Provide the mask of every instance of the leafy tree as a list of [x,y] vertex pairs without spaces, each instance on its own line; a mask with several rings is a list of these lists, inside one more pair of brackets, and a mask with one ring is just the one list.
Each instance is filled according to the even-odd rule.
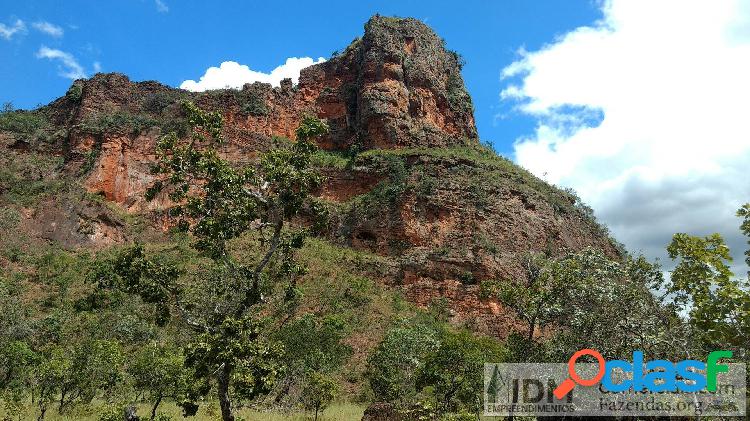
[[417,394],[416,381],[417,374],[423,366],[428,355],[439,347],[440,332],[430,326],[422,324],[414,324],[410,325],[406,323],[402,326],[394,327],[387,332],[383,339],[375,348],[368,359],[367,377],[377,400],[391,402],[397,401],[408,402]]
[[[580,348],[595,348],[607,357],[623,357],[636,348],[660,356],[670,352],[669,337],[679,330],[681,322],[673,309],[661,307],[649,290],[650,286],[662,282],[661,270],[642,257],[613,260],[594,248],[552,259],[532,254],[523,259],[527,278],[523,288],[509,282],[483,285],[484,296],[496,298],[515,311],[519,317],[527,322],[524,338],[512,334],[509,340],[519,360],[561,361]],[[547,327],[552,328],[555,334],[534,339],[533,331]]]
[[321,317],[308,313],[282,326],[279,331],[274,337],[282,343],[284,348],[284,359],[286,367],[276,399],[277,403],[293,394],[293,390],[299,390],[310,378],[311,373],[328,374],[340,367],[352,353],[351,347],[341,342],[347,331],[347,326],[341,317],[332,315]]
[[561,277],[555,275],[554,269],[550,267],[552,263],[543,255],[530,253],[522,256],[521,261],[526,276],[522,286],[506,281],[483,283],[481,293],[484,298],[492,297],[497,299],[515,312],[518,317],[525,321],[527,325],[526,334],[527,340],[531,341],[536,330],[545,327],[558,319],[566,299],[564,291],[572,286]]
[[331,402],[335,398],[338,388],[336,381],[325,374],[318,372],[312,372],[308,377],[305,388],[303,390],[302,394],[304,407],[309,410],[313,410],[315,414],[315,420],[317,421],[318,417],[320,411],[325,409]]
[[[736,278],[728,265],[731,260],[730,251],[719,234],[713,234],[702,238],[682,233],[674,234],[667,251],[672,259],[678,260],[678,264],[672,272],[670,280],[661,285],[675,306],[681,310],[689,313],[689,321],[703,337],[706,349],[729,345],[744,354],[750,342],[750,285],[748,281]],[[749,225],[747,212],[750,208],[747,204],[737,213],[745,218],[741,228],[745,233]]]
[[[299,366],[298,370],[327,372],[337,369],[352,352],[351,347],[340,342],[345,336],[347,327],[345,321],[340,317],[332,315],[319,318],[312,314],[308,313],[282,327],[276,337],[284,344],[285,352],[285,359],[289,365],[295,364]],[[295,371],[290,367],[290,371]]]
[[663,342],[664,336],[675,330],[681,323],[674,312],[667,308],[661,308],[649,290],[649,286],[662,279],[661,270],[642,257],[634,258],[627,257],[622,260],[612,260],[598,250],[588,249],[581,252],[572,254],[556,261],[552,267],[553,275],[569,286],[563,294],[564,304],[556,324],[560,331],[546,346],[548,359],[564,360],[577,350],[585,347],[598,349],[606,358],[622,358],[630,354],[633,349],[642,349],[651,355],[662,356],[673,351]]
[[134,380],[134,389],[146,394],[152,402],[151,419],[155,419],[158,407],[164,398],[171,398],[178,402],[184,399],[188,390],[188,383],[190,379],[190,374],[184,367],[184,358],[178,350],[168,346],[157,344],[152,344],[141,348],[132,356],[132,361],[127,370]]
[[56,346],[49,350],[35,370],[34,376],[35,392],[42,419],[51,403],[58,401],[58,412],[62,413],[66,408],[76,402],[89,403],[101,392],[106,393],[110,391],[122,380],[121,369],[123,362],[123,355],[119,345],[113,341],[88,339],[69,348]]
[[[737,216],[742,218],[742,222],[740,228],[744,235],[748,237],[748,245],[750,246],[750,202],[742,206],[737,212]],[[750,266],[750,247],[745,251],[746,260],[745,260],[747,265]],[[747,275],[750,279],[750,270]]]
[[15,407],[21,406],[31,387],[33,368],[37,361],[38,357],[25,341],[13,341],[9,342],[0,343],[0,397],[5,403],[7,411],[14,411]]
[[34,374],[34,388],[36,403],[40,411],[39,420],[43,420],[49,407],[57,400],[57,396],[61,395],[59,408],[61,412],[65,402],[64,399],[74,387],[74,382],[71,371],[72,367],[72,361],[68,356],[66,350],[60,347],[55,347],[49,351],[42,361],[36,368]]
[[[193,132],[189,139],[180,139],[174,132],[165,136],[158,143],[158,162],[152,171],[161,177],[147,192],[148,200],[164,193],[174,204],[168,212],[177,219],[177,228],[192,233],[194,249],[212,261],[202,278],[188,286],[179,282],[180,273],[177,267],[163,260],[147,257],[143,247],[137,246],[123,253],[100,278],[102,286],[119,288],[139,295],[145,302],[154,304],[164,324],[174,315],[192,332],[192,340],[185,350],[186,364],[195,374],[193,397],[206,396],[215,382],[223,420],[234,420],[232,397],[251,400],[268,392],[281,372],[281,347],[264,335],[264,326],[257,316],[270,297],[281,287],[287,300],[298,296],[296,280],[306,269],[294,261],[294,251],[303,246],[304,230],[285,229],[286,223],[300,211],[311,191],[319,185],[320,178],[310,167],[311,155],[317,150],[313,139],[327,132],[327,124],[313,117],[305,117],[296,132],[296,140],[290,148],[273,150],[263,155],[258,166],[236,166],[221,157],[218,149],[223,142],[221,115],[217,112],[205,112],[191,103],[184,103],[183,107]],[[250,265],[241,261],[230,251],[229,242],[247,233],[255,233],[262,254]]]
[[419,389],[430,388],[441,412],[455,412],[461,408],[466,408],[478,415],[482,407],[483,381],[484,363],[504,362],[508,355],[508,351],[494,339],[475,336],[466,331],[456,332],[445,331],[438,349],[427,355],[424,366],[418,371],[416,384]]

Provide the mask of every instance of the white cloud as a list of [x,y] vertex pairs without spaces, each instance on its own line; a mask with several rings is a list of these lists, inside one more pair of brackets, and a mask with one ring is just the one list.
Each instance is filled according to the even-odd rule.
[[165,2],[161,0],[155,0],[155,4],[158,12],[163,13],[167,13],[169,10],[169,8]]
[[42,58],[59,61],[60,63],[60,76],[75,80],[76,79],[85,78],[86,74],[82,66],[78,62],[72,54],[56,49],[52,49],[45,46],[42,46],[36,54],[37,58]]
[[64,36],[64,31],[62,27],[53,24],[49,22],[43,21],[39,21],[32,24],[35,29],[48,35],[58,38]]
[[93,69],[94,73],[98,73],[102,71],[101,63],[97,61],[93,63]]
[[508,84],[501,94],[502,99],[518,101],[519,110],[539,119],[535,133],[515,143],[516,162],[554,183],[575,188],[621,241],[633,251],[665,259],[664,248],[676,231],[701,235],[719,231],[727,239],[739,264],[746,244],[738,229],[739,219],[733,215],[741,203],[750,201],[750,186],[747,169],[750,158],[749,104],[750,98],[750,3],[743,1],[689,1],[613,0],[602,3],[603,18],[590,26],[577,28],[537,51],[520,51],[520,59],[503,70],[503,76]]
[[180,88],[192,91],[202,91],[214,89],[234,88],[239,89],[246,83],[261,82],[279,86],[281,80],[285,78],[291,78],[296,85],[301,69],[316,64],[326,61],[321,57],[316,61],[309,57],[298,58],[292,57],[286,60],[285,64],[277,67],[269,73],[265,73],[252,70],[246,65],[242,65],[233,61],[225,61],[218,67],[210,67],[198,81],[186,80],[180,84]]
[[21,34],[26,32],[26,26],[24,22],[20,19],[16,19],[16,21],[10,26],[0,23],[0,36],[6,40],[11,40],[15,34]]

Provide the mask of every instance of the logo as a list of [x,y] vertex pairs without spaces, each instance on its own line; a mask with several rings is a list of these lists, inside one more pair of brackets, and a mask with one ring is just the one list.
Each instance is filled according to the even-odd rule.
[[[591,349],[584,349],[575,352],[568,362],[567,367],[569,377],[560,384],[553,392],[557,399],[561,399],[575,388],[576,384],[589,387],[601,383],[604,392],[624,392],[630,390],[637,392],[641,392],[645,390],[656,393],[661,392],[685,392],[689,393],[702,391],[717,392],[717,373],[728,373],[729,365],[718,363],[721,358],[732,358],[732,352],[724,350],[720,351],[713,351],[709,354],[705,363],[701,361],[688,359],[675,363],[665,360],[654,360],[644,363],[644,355],[642,351],[634,351],[632,362],[617,360],[605,361],[600,353]],[[586,355],[592,356],[597,360],[599,368],[594,377],[587,379],[583,379],[576,374],[575,365],[577,360]],[[627,378],[623,376],[613,376],[616,370],[633,378]]]
[[[646,361],[642,350],[634,351],[630,360],[607,360],[595,349],[583,349],[573,354],[567,363],[526,363],[484,364],[484,415],[489,416],[524,416],[543,417],[547,416],[640,417],[746,416],[746,366],[740,363],[727,363],[722,360],[733,357],[731,351],[713,351],[703,361],[688,359],[677,362],[657,359]],[[583,362],[582,357],[587,357],[596,362]]]

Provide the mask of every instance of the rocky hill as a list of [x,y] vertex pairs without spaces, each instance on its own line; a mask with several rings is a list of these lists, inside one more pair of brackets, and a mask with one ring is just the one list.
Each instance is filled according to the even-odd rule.
[[515,321],[499,304],[478,299],[479,285],[486,279],[523,279],[518,255],[529,250],[554,253],[594,246],[615,257],[621,251],[575,195],[549,185],[482,145],[477,136],[471,100],[463,84],[460,55],[445,49],[443,42],[432,30],[417,20],[375,16],[366,23],[364,35],[326,62],[303,69],[297,86],[285,79],[278,88],[256,82],[242,88],[193,93],[152,82],[133,82],[121,74],[102,74],[75,82],[63,97],[35,111],[6,112],[0,124],[0,204],[18,214],[12,229],[4,230],[5,242],[24,237],[22,247],[39,242],[52,242],[68,248],[99,248],[133,240],[150,227],[167,228],[170,220],[163,213],[165,201],[145,202],[144,191],[154,180],[149,170],[157,138],[169,131],[187,135],[180,104],[184,99],[224,114],[226,143],[222,152],[236,162],[251,162],[259,152],[292,142],[294,130],[305,113],[327,119],[332,131],[321,142],[316,162],[327,181],[318,193],[318,204],[328,210],[327,220],[302,219],[299,223],[314,225],[319,236],[335,244],[373,253],[382,258],[374,275],[382,284],[401,289],[409,300],[423,307],[439,299],[450,309],[453,321],[503,338]]

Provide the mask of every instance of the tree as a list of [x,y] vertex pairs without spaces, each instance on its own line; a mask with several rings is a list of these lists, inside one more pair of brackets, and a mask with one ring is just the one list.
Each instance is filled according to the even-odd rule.
[[680,321],[673,309],[661,307],[650,291],[650,286],[661,281],[662,275],[659,267],[650,263],[642,256],[635,258],[629,256],[615,260],[594,249],[587,249],[577,253],[572,253],[557,260],[552,268],[553,274],[568,286],[563,295],[564,304],[555,325],[557,332],[544,345],[547,360],[564,361],[574,352],[583,348],[595,348],[606,358],[625,358],[635,349],[641,349],[653,357],[668,357],[674,350],[664,342],[666,337],[679,330]]
[[315,420],[317,421],[319,412],[327,407],[335,397],[338,387],[334,379],[323,373],[317,372],[313,372],[308,375],[305,388],[302,393],[304,407],[309,410],[313,410],[315,414]]
[[526,274],[522,286],[508,281],[483,282],[481,293],[484,298],[495,298],[515,312],[517,316],[526,322],[526,339],[531,341],[536,330],[555,322],[558,318],[566,299],[564,291],[572,286],[562,277],[554,275],[554,269],[550,267],[553,262],[543,255],[530,253],[522,256],[521,262]]
[[[139,295],[145,302],[154,304],[164,324],[175,315],[192,334],[192,341],[185,348],[186,365],[194,371],[196,387],[190,395],[195,397],[207,395],[215,382],[223,420],[233,420],[233,398],[250,400],[269,392],[281,371],[281,347],[264,334],[264,326],[258,316],[262,307],[282,287],[286,298],[292,299],[297,295],[296,280],[306,269],[294,261],[294,251],[303,246],[304,230],[289,228],[286,223],[299,212],[312,190],[319,186],[320,178],[310,167],[310,159],[316,148],[314,140],[329,130],[324,122],[313,117],[305,117],[296,132],[296,140],[291,147],[273,150],[263,155],[258,166],[236,166],[220,156],[223,121],[219,112],[205,112],[191,103],[184,103],[183,108],[193,132],[189,139],[181,139],[173,132],[158,141],[157,151],[159,159],[152,172],[161,177],[147,192],[147,200],[164,194],[175,204],[168,210],[178,229],[192,234],[192,248],[212,262],[202,279],[194,279],[192,284],[180,283],[180,272],[176,266],[158,258],[148,257],[143,246],[137,246],[123,253],[99,279],[103,287],[118,288]],[[234,255],[229,246],[231,240],[252,233],[257,238],[260,254],[253,263],[244,263]]]
[[286,398],[298,403],[299,395],[293,392],[306,389],[305,383],[311,379],[311,373],[328,374],[340,367],[352,353],[352,348],[341,342],[346,333],[347,326],[342,317],[333,315],[317,317],[311,313],[307,313],[290,322],[283,324],[274,337],[282,343],[284,347],[285,372],[279,386],[275,403],[279,403]]
[[[689,314],[689,322],[701,335],[706,350],[729,345],[744,356],[750,341],[750,285],[747,279],[743,280],[735,277],[728,264],[731,260],[730,251],[719,234],[713,234],[702,238],[682,233],[676,233],[667,249],[670,257],[678,262],[669,280],[660,285],[677,308]],[[744,218],[741,228],[747,235],[749,226],[747,213],[750,207],[746,205],[737,213]]]
[[[750,246],[750,203],[745,203],[737,212],[737,216],[742,218],[742,222],[740,228],[744,235],[748,237],[748,245]],[[750,247],[745,251],[746,260],[745,260],[747,265],[750,266]],[[750,270],[748,273],[748,277],[750,280]]]
[[408,402],[417,394],[416,383],[417,374],[424,364],[427,356],[438,348],[440,339],[440,332],[433,328],[422,324],[404,323],[404,326],[396,326],[388,331],[381,342],[377,345],[368,359],[367,377],[377,400],[391,402],[399,401]]
[[[59,347],[55,347],[49,351],[40,364],[35,368],[34,377],[34,387],[36,403],[40,411],[39,420],[43,420],[50,405],[56,400],[58,395],[66,396],[75,385],[71,377],[71,369],[72,363],[71,359],[67,357],[65,350]],[[61,399],[60,410],[64,404]]]
[[474,336],[470,332],[462,331],[457,333],[446,331],[441,339],[439,347],[427,356],[424,364],[417,374],[416,383],[419,390],[430,386],[441,412],[454,412],[462,408],[466,408],[479,416],[482,406],[484,363],[499,363],[506,360],[508,351],[495,340],[490,338]]
[[[523,260],[527,278],[522,286],[509,282],[487,284],[482,287],[485,296],[495,298],[513,310],[528,325],[522,337],[512,334],[509,338],[510,348],[517,354],[517,358],[529,361],[561,361],[580,348],[596,348],[606,357],[619,358],[625,356],[635,348],[644,350],[652,355],[663,356],[673,351],[674,335],[683,325],[673,308],[661,307],[648,288],[663,281],[659,266],[650,263],[643,257],[626,257],[614,260],[595,249],[590,248],[553,259],[537,255],[526,255]],[[549,327],[551,335],[533,336],[534,330]]]
[[37,363],[38,357],[25,341],[12,341],[10,342],[0,343],[0,397],[5,402],[6,408],[10,411],[15,407],[19,407],[27,395],[32,381],[33,366]]
[[138,349],[126,371],[132,376],[134,383],[134,388],[140,392],[146,393],[152,402],[151,419],[155,419],[158,407],[164,398],[171,398],[177,401],[184,399],[187,393],[190,374],[184,367],[184,358],[178,350],[172,347],[158,344],[151,344]]

